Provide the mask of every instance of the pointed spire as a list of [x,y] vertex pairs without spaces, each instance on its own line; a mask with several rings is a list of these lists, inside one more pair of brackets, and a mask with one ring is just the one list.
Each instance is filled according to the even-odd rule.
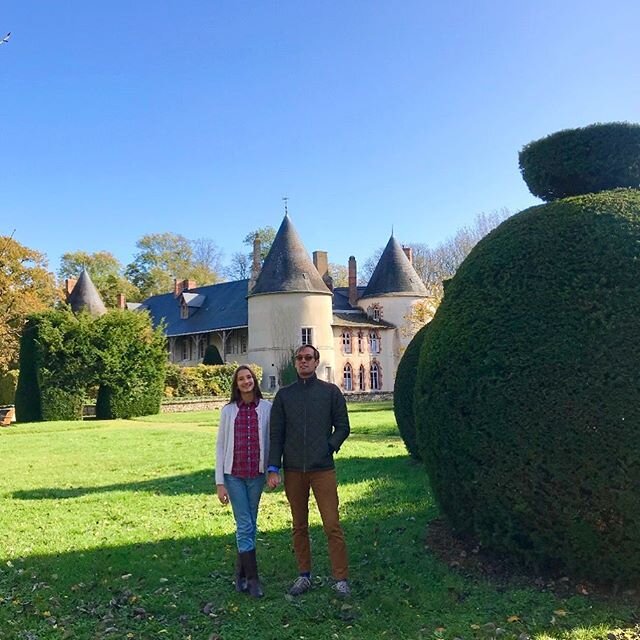
[[428,294],[424,284],[408,259],[400,244],[395,238],[393,232],[384,250],[361,298],[374,297],[382,295],[396,295],[427,296]]
[[298,234],[293,226],[287,212],[280,227],[277,232],[270,250],[266,257],[255,285],[249,295],[280,292],[313,292],[331,294],[311,260]]
[[99,294],[86,269],[84,267],[76,283],[68,297],[68,302],[73,312],[77,313],[81,311],[85,311],[93,315],[101,315],[106,314],[107,310]]

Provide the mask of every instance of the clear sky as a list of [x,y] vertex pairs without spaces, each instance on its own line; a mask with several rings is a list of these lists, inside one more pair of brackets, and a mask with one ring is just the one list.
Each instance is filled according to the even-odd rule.
[[520,177],[517,156],[523,144],[560,129],[610,121],[640,121],[640,4],[637,0],[435,1],[322,0],[179,0],[40,1],[4,0],[0,6],[0,31],[13,33],[8,43],[0,46],[0,133],[0,236],[15,230],[15,240],[45,253],[54,271],[63,252],[109,250],[125,264],[133,258],[136,240],[146,233],[173,231],[191,238],[213,237],[228,259],[248,232],[266,225],[278,227],[283,215],[282,196],[288,196],[290,216],[308,250],[328,250],[330,261],[345,264],[351,253],[362,263],[393,234],[402,242],[421,242],[434,246],[478,215],[505,207],[515,211],[537,203]]

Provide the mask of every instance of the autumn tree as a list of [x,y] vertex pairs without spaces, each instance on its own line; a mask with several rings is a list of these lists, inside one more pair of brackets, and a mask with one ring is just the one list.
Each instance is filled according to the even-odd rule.
[[86,268],[106,306],[114,309],[117,305],[117,294],[123,294],[127,300],[134,301],[140,300],[141,296],[139,289],[123,276],[123,267],[119,260],[110,252],[102,251],[91,253],[83,251],[67,252],[62,255],[57,275],[61,281],[68,278],[77,278],[81,271]]
[[340,264],[334,263],[329,263],[328,267],[328,271],[333,281],[333,287],[348,287],[348,270],[346,266]]
[[125,267],[125,275],[141,292],[143,298],[152,295],[165,293],[173,289],[173,278],[194,280],[199,284],[214,284],[221,279],[219,267],[220,253],[213,241],[208,239],[190,240],[179,234],[167,232],[143,235],[137,242],[138,251],[133,261]]
[[260,264],[262,264],[272,245],[277,231],[272,226],[266,226],[257,229],[251,232],[244,237],[243,242],[249,249],[245,252],[235,252],[232,256],[229,264],[225,270],[226,275],[233,280],[238,280],[250,278],[253,261],[253,246],[256,238],[260,240]]
[[4,373],[17,365],[19,340],[26,318],[29,314],[50,308],[61,299],[61,293],[56,286],[54,275],[48,271],[46,256],[22,245],[11,237],[0,235],[0,373]]

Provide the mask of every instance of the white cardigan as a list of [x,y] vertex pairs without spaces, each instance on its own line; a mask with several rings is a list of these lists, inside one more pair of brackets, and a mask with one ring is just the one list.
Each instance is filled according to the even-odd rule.
[[[235,420],[239,411],[237,403],[233,402],[224,406],[221,411],[216,447],[216,463],[215,474],[216,484],[224,484],[224,474],[231,474],[234,454],[234,432]],[[260,455],[259,464],[259,472],[264,474],[267,464],[269,449],[269,422],[272,403],[264,399],[260,399],[256,409],[258,417],[258,431]]]

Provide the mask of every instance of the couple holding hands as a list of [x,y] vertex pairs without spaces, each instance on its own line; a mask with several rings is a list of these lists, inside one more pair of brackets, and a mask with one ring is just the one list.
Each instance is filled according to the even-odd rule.
[[347,551],[343,532],[339,521],[337,483],[333,457],[349,434],[350,428],[345,399],[337,385],[317,379],[316,372],[320,355],[315,347],[307,343],[295,351],[296,382],[280,389],[271,403],[263,398],[255,374],[245,365],[238,367],[233,376],[230,402],[222,408],[216,448],[216,481],[218,498],[223,505],[231,504],[236,525],[237,556],[235,578],[235,589],[259,598],[263,595],[256,560],[257,513],[260,499],[265,483],[273,490],[281,483],[284,470],[284,487],[292,517],[293,546],[299,573],[289,590],[290,595],[297,596],[311,589],[311,554],[308,528],[309,494],[313,491],[327,538],[335,591],[341,596],[349,596]]

